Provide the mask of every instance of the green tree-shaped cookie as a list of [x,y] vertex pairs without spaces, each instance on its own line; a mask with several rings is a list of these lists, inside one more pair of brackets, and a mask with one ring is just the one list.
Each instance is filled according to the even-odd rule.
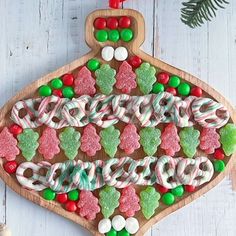
[[104,129],[100,132],[101,142],[102,147],[103,145],[104,150],[109,156],[113,158],[115,155],[117,151],[117,148],[120,143],[120,138],[119,140],[120,135],[120,131],[113,126],[111,126],[109,127]]
[[103,215],[105,218],[109,218],[114,212],[115,210],[119,205],[120,192],[115,189],[117,188],[110,186],[105,186],[99,193],[99,203],[102,209],[101,211]]
[[113,87],[116,82],[115,75],[116,75],[116,71],[110,67],[111,66],[107,64],[103,64],[100,68],[95,71],[96,79],[96,83],[99,87],[102,94],[108,95],[113,91]]
[[80,133],[73,128],[71,127],[67,127],[61,134],[60,132],[59,138],[61,142],[60,143],[60,147],[64,150],[65,154],[68,158],[68,159],[72,160],[77,156],[79,147],[80,147]]
[[156,69],[148,63],[142,63],[140,67],[135,71],[137,76],[137,82],[142,93],[144,94],[148,94],[152,91],[153,85],[156,81],[156,76],[155,78],[156,70]]
[[161,141],[160,137],[161,135],[161,131],[158,129],[151,127],[146,127],[140,131],[140,142],[143,147],[144,152],[148,155],[151,156],[155,154],[157,150],[157,147],[160,145]]
[[25,158],[27,161],[31,161],[35,155],[36,153],[36,151],[39,145],[38,141],[39,135],[38,133],[33,131],[32,129],[24,129],[22,133],[17,136],[18,142],[19,140],[18,146],[22,152],[22,154]]
[[229,123],[231,124],[227,124],[225,127],[221,128],[220,133],[220,141],[223,147],[223,149],[226,155],[229,156],[236,152],[236,125]]
[[183,149],[183,151],[186,155],[187,157],[192,158],[195,154],[198,146],[200,142],[199,140],[200,132],[192,127],[186,127],[181,130],[179,134],[180,138],[180,144]]
[[156,191],[154,187],[147,187],[145,190],[141,191],[140,196],[140,202],[143,214],[146,219],[150,219],[155,213],[156,208],[158,208],[159,204],[160,194]]

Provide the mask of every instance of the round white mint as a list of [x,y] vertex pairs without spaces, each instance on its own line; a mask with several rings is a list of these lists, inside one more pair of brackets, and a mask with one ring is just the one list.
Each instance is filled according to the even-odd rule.
[[115,216],[112,220],[112,227],[117,231],[121,231],[124,227],[125,229],[126,222],[123,216],[119,215]]
[[124,47],[119,47],[115,49],[115,59],[118,61],[123,61],[127,59],[128,57],[128,52],[126,48]]
[[98,229],[99,233],[103,234],[108,233],[111,229],[111,220],[109,219],[103,219],[99,222],[98,227]]
[[126,219],[126,225],[125,227],[127,231],[131,234],[134,234],[138,232],[139,228],[139,223],[137,219],[133,217],[129,217],[131,218]]
[[107,61],[107,62],[112,60],[114,56],[114,48],[110,46],[107,46],[103,48],[101,54],[103,60],[106,61]]

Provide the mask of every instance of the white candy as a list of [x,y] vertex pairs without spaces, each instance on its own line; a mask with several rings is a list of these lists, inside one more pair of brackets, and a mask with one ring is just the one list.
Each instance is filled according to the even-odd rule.
[[123,216],[119,215],[115,216],[112,220],[112,226],[116,231],[120,231],[126,226],[126,222]]
[[126,48],[124,47],[119,47],[115,49],[115,55],[114,55],[116,60],[119,61],[123,61],[127,59],[128,57],[128,52]]
[[134,234],[138,232],[139,228],[139,223],[137,219],[133,217],[129,217],[131,218],[126,219],[126,224],[125,228],[130,234]]
[[110,46],[107,46],[103,48],[101,54],[103,60],[106,61],[107,61],[107,62],[112,60],[114,56],[114,48]]
[[99,222],[98,227],[98,229],[99,233],[103,234],[108,233],[111,229],[111,220],[109,219],[103,219]]

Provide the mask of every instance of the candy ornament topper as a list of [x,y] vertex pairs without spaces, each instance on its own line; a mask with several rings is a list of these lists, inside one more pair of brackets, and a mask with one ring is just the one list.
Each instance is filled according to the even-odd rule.
[[208,85],[195,77],[148,55],[140,49],[145,36],[144,20],[141,14],[133,10],[115,9],[111,10],[98,10],[89,15],[86,22],[86,41],[92,50],[81,58],[47,75],[23,89],[0,110],[0,176],[14,191],[27,199],[69,219],[83,226],[94,235],[133,235],[142,236],[155,223],[199,197],[216,185],[229,173],[235,160],[236,144],[236,112],[222,96]]

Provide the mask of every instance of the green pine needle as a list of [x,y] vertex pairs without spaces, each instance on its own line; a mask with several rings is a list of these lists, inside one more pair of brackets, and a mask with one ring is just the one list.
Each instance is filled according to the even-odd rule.
[[198,26],[201,26],[204,22],[205,21],[211,21],[212,18],[216,16],[216,12],[218,8],[224,8],[224,5],[229,3],[228,1],[224,0],[189,0],[188,2],[184,2],[183,5],[184,6],[181,10],[181,19],[184,23],[192,28],[194,28]]

